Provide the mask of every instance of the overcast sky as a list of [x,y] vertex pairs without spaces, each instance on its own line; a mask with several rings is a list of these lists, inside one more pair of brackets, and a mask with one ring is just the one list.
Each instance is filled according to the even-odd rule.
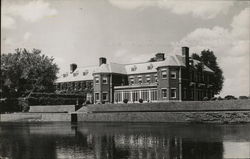
[[48,0],[2,0],[1,27],[1,52],[4,53],[14,52],[14,48],[36,48],[41,49],[44,54],[54,57],[62,72],[69,71],[69,63],[76,63],[81,66],[97,65],[99,56],[107,57],[108,61],[120,63],[142,62],[147,60],[158,52],[163,52],[167,54],[181,54],[180,50],[182,46],[189,46],[191,53],[195,52],[199,54],[202,49],[208,49],[213,50],[224,73],[225,81],[221,96],[229,94],[236,95],[249,95],[249,75],[250,31],[250,1],[181,1],[159,0]]

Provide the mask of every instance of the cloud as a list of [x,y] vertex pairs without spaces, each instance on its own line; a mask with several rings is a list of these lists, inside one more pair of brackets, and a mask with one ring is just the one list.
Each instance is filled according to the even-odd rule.
[[11,29],[15,28],[15,21],[12,17],[5,15],[3,15],[1,19],[1,25],[2,23],[1,27],[7,29]]
[[195,52],[198,53],[205,49],[213,50],[215,54],[218,58],[219,64],[224,72],[225,80],[224,87],[221,95],[232,94],[237,96],[242,95],[249,95],[249,76],[250,72],[249,68],[250,38],[249,34],[250,22],[250,8],[246,8],[233,18],[231,25],[231,28],[227,29],[222,27],[216,26],[212,28],[198,28],[185,36],[181,41],[177,43],[173,43],[173,52],[179,52],[179,50],[175,49],[185,45],[190,47],[191,53]]
[[198,17],[204,19],[208,19],[215,18],[217,15],[222,14],[226,14],[230,8],[232,6],[233,6],[234,2],[230,1],[206,1],[202,0],[198,1],[183,1],[163,0],[109,0],[110,3],[115,6],[124,9],[134,9],[152,7],[158,7],[164,9],[170,10],[171,12],[179,15],[190,14],[195,17]]
[[35,22],[45,17],[53,16],[57,14],[57,10],[50,7],[50,3],[42,1],[43,0],[40,0],[36,1],[31,1],[25,4],[21,4],[17,5],[18,4],[3,7],[3,15],[2,28],[10,29],[13,28],[13,27],[15,23],[15,19],[13,18],[17,18],[19,17],[24,20],[28,22]]
[[26,32],[24,35],[23,39],[26,41],[30,38],[31,34],[30,32]]

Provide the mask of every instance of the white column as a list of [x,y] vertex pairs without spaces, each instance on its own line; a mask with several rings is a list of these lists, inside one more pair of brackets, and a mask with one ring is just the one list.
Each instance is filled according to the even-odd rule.
[[131,97],[131,102],[133,102],[133,95],[132,90],[130,91]]
[[124,97],[124,91],[121,91],[122,101],[123,103]]
[[151,101],[151,89],[148,90],[149,94],[149,101]]
[[139,99],[143,98],[142,97],[142,90],[139,90]]

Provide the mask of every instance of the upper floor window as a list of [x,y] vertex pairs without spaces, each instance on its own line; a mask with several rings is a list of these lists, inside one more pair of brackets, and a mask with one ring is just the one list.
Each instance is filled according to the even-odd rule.
[[163,70],[161,71],[162,79],[166,79],[167,77],[167,70]]
[[150,83],[151,79],[149,75],[147,78],[146,76],[146,82],[149,83]]
[[162,97],[165,98],[167,97],[167,90],[168,89],[164,88],[162,90]]
[[95,77],[95,84],[99,84],[99,77]]
[[158,78],[157,74],[154,75],[155,79],[155,82],[158,82]]
[[171,71],[171,79],[176,79],[176,71]]
[[102,83],[105,84],[109,83],[108,82],[108,78],[107,77],[103,77],[102,79]]
[[138,77],[138,83],[141,84],[142,82],[142,77]]
[[134,78],[130,78],[130,84],[134,84]]
[[171,98],[176,98],[176,88],[171,88]]

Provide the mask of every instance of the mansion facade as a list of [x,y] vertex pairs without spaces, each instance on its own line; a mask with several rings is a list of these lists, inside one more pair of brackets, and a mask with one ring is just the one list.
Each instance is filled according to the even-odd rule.
[[210,100],[214,95],[212,79],[215,73],[211,69],[199,61],[189,57],[189,47],[182,47],[182,53],[179,55],[169,55],[167,56],[163,53],[157,53],[154,58],[151,58],[149,62],[129,64],[120,64],[111,62],[107,63],[107,59],[103,57],[99,58],[99,66],[77,68],[77,64],[71,64],[70,67],[71,73],[66,73],[59,77],[56,82],[56,87],[58,91],[77,91],[75,92],[87,91],[87,95],[86,100],[88,100],[92,103],[122,103],[126,99],[128,103],[139,102],[139,100],[143,100],[145,102],[182,101],[195,101],[202,100],[206,97]]

